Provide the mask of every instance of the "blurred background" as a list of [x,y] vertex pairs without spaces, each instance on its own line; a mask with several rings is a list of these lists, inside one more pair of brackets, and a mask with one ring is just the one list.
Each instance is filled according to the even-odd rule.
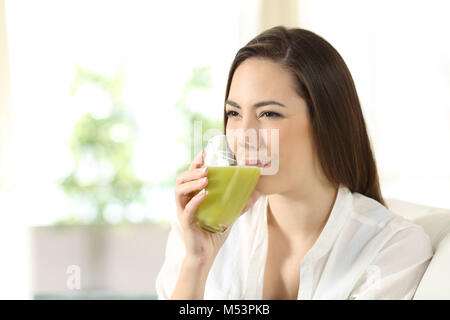
[[196,0],[186,1],[48,1],[0,0],[0,298],[13,299],[84,298],[110,298],[155,299],[155,278],[162,264],[170,219],[176,215],[173,193],[176,174],[191,162],[193,126],[196,120],[201,121],[203,131],[212,128],[221,129],[225,88],[229,68],[237,50],[263,30],[277,25],[306,28],[325,38],[340,52],[352,73],[362,105],[378,165],[384,197],[450,209],[450,26],[448,1],[275,0],[219,1]]

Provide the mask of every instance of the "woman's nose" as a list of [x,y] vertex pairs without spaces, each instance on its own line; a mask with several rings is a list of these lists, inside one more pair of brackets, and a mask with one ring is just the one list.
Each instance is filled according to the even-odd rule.
[[252,131],[254,131],[256,134],[258,131],[258,123],[255,118],[254,120],[252,117],[244,117],[242,122],[241,123],[240,130],[241,128],[243,132]]
[[238,149],[247,154],[247,158],[249,153],[255,152],[258,150],[259,132],[259,128],[258,123],[256,120],[249,118],[243,120],[239,128],[240,129],[238,135],[239,136],[238,143]]

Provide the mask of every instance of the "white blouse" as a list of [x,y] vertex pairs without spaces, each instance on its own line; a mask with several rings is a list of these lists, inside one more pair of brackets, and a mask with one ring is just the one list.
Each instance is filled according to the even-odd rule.
[[[297,299],[412,299],[420,281],[433,255],[431,240],[421,227],[390,211],[375,200],[358,193],[351,193],[348,188],[340,185],[333,208],[324,228],[314,244],[303,258],[300,265],[300,279]],[[267,195],[262,195],[251,209],[240,217],[234,224],[227,239],[218,253],[207,277],[204,299],[262,299],[264,273],[268,244],[267,213]],[[165,253],[165,260],[156,279],[156,288],[158,299],[170,299],[175,287],[185,252],[180,224],[175,216],[172,222]]]

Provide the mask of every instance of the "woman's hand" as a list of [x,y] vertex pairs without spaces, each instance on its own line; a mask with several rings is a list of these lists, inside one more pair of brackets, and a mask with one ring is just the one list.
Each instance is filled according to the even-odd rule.
[[[196,223],[196,218],[195,213],[199,205],[205,199],[205,192],[197,192],[204,189],[208,183],[207,179],[203,180],[207,175],[207,168],[201,168],[204,160],[204,154],[203,151],[195,157],[188,170],[177,175],[176,181],[175,194],[177,210],[177,216],[181,225],[186,252],[182,265],[177,283],[173,293],[170,299],[203,299],[207,276],[220,248],[221,248],[228,236],[232,226],[222,233],[210,233],[200,228]],[[260,194],[254,190],[245,208],[242,210],[241,215],[254,205]]]
[[175,194],[177,210],[177,214],[183,233],[184,242],[186,250],[185,261],[197,263],[204,265],[211,266],[219,250],[222,246],[229,234],[231,226],[224,233],[210,233],[200,228],[196,223],[196,218],[195,213],[198,207],[205,197],[204,188],[208,185],[207,177],[207,168],[201,168],[204,158],[203,151],[195,157],[188,170],[178,174],[176,180]]

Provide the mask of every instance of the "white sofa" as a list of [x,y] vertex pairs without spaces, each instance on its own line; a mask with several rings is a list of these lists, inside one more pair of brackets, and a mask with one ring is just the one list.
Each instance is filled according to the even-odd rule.
[[432,240],[434,255],[415,293],[414,300],[437,299],[450,299],[450,209],[435,208],[395,199],[386,199],[387,205],[390,210],[403,216],[407,219],[423,227]]

